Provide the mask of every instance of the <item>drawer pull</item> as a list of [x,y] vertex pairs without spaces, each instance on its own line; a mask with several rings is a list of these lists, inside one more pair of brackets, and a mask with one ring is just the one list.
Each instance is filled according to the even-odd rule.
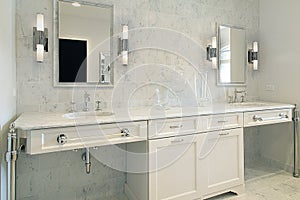
[[57,138],[57,142],[58,144],[63,145],[67,143],[67,139],[68,139],[66,135],[64,134],[59,134]]
[[124,128],[122,129],[121,130],[121,136],[124,137],[128,137],[131,135],[129,134],[130,132],[128,128]]
[[219,120],[218,123],[227,123],[229,121],[225,120]]
[[259,117],[258,115],[254,115],[253,118],[253,119],[255,122],[260,121],[260,122],[264,121],[277,120],[289,118],[287,117],[289,116],[283,113],[280,113],[279,116],[275,117]]
[[280,113],[279,116],[283,118],[288,118],[288,115],[283,113]]
[[183,125],[174,125],[169,127],[171,129],[178,129],[183,127]]
[[229,135],[229,132],[225,133],[219,133],[220,136],[224,136]]
[[184,142],[184,139],[174,139],[174,140],[170,142],[172,143],[177,143]]

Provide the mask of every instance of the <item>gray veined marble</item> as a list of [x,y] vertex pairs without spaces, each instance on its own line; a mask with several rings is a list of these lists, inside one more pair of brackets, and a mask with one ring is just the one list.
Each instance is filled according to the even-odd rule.
[[[205,59],[205,49],[210,37],[215,34],[215,23],[225,23],[245,27],[247,31],[247,38],[248,44],[258,37],[259,22],[258,17],[259,0],[234,0],[230,1],[216,0],[166,0],[162,1],[156,0],[95,0],[93,1],[115,5],[115,19],[114,30],[120,31],[120,24],[128,23],[130,28],[157,27],[170,30],[180,32],[183,38],[177,42],[192,41],[199,51],[195,52],[191,50],[195,46],[186,46],[182,51],[187,52],[195,61],[192,66],[182,55],[165,51],[161,49],[144,49],[130,53],[128,67],[123,67],[118,61],[115,66],[115,88],[105,89],[90,89],[91,103],[101,99],[108,109],[123,106],[146,106],[152,105],[155,98],[155,89],[166,85],[175,87],[174,92],[184,106],[195,102],[190,100],[193,93],[194,74],[198,71],[208,73],[208,84],[213,101],[225,101],[226,92],[224,88],[216,87],[215,72],[211,70],[210,65]],[[85,175],[79,152],[64,152],[35,156],[28,156],[22,155],[18,161],[17,188],[17,195],[20,200],[31,199],[48,200],[52,199],[77,200],[111,199],[115,196],[122,195],[124,190],[125,174],[116,171],[96,162],[92,168],[98,171],[89,176]],[[32,27],[35,23],[36,13],[43,13],[45,17],[45,25],[49,30],[49,40],[53,41],[52,28],[52,0],[17,0],[16,23],[17,69],[17,113],[30,112],[58,112],[65,113],[70,107],[71,99],[77,103],[78,110],[82,110],[83,103],[82,98],[83,90],[77,90],[53,87],[53,66],[51,49],[45,56],[45,61],[41,64],[35,61],[32,49]],[[131,46],[137,46],[152,35],[148,32],[144,37],[133,36],[129,42]],[[249,75],[248,82],[254,84],[249,84],[248,91],[250,97],[257,87],[255,77]],[[178,38],[170,37],[171,41],[175,44]],[[161,37],[155,37],[152,41],[161,41]],[[115,159],[120,159],[123,155],[119,155]],[[157,66],[162,69],[157,72]],[[89,104],[91,109],[95,105]],[[153,82],[161,84],[156,86]],[[163,37],[169,37],[166,33]],[[102,150],[110,147],[103,147]],[[139,68],[143,70],[134,70]],[[131,91],[126,90],[128,87]]]
[[292,175],[283,171],[276,171],[278,172],[267,174],[259,178],[253,179],[246,181],[246,193],[239,196],[230,193],[218,196],[218,197],[211,198],[208,200],[298,200],[300,197],[300,180],[291,176]]

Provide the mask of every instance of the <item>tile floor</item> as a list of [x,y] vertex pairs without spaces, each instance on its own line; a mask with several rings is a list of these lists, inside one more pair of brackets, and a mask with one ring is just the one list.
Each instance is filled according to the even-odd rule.
[[293,177],[291,173],[287,173],[287,172],[271,166],[264,163],[259,162],[249,166],[249,164],[245,170],[246,189],[245,193],[238,196],[234,194],[230,193],[218,196],[218,197],[211,198],[208,200],[300,200],[300,179]]
[[[262,162],[253,162],[253,165],[248,165],[246,169],[245,169],[246,189],[245,193],[238,196],[232,193],[225,194],[215,197],[206,200],[300,200],[300,178],[294,178],[291,173],[284,171],[272,166]],[[113,198],[109,200],[126,200],[128,199],[124,196],[115,199]]]
[[211,198],[208,200],[300,200],[300,179],[295,178],[290,174],[284,171],[278,171],[278,172],[255,178],[246,181],[246,192],[243,194],[238,196],[234,194],[227,194],[221,195],[217,197]]

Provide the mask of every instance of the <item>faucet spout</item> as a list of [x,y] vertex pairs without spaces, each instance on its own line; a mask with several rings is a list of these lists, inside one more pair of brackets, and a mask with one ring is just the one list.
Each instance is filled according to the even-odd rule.
[[[246,96],[246,90],[240,90],[240,91],[235,88],[234,93],[234,103],[237,103],[238,101],[238,94],[240,93],[244,93]],[[242,102],[244,102],[244,100],[245,96],[243,94],[242,98]]]

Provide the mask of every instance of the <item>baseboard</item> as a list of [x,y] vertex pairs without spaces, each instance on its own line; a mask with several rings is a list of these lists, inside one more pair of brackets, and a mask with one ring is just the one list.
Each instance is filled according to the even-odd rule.
[[241,184],[241,185],[236,186],[225,190],[213,193],[212,193],[208,195],[203,196],[203,199],[207,199],[213,197],[223,194],[230,192],[232,192],[238,195],[240,195],[244,193],[245,191],[245,184]]

